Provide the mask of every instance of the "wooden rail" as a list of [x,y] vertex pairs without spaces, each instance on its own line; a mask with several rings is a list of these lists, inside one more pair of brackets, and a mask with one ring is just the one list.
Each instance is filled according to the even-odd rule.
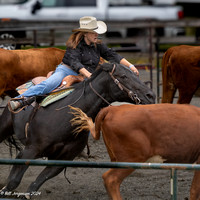
[[[30,43],[36,46],[35,42],[39,43],[43,41],[48,43],[48,42],[52,45],[56,45],[56,43],[65,43],[68,35],[70,34],[72,29],[79,26],[78,22],[68,21],[55,21],[48,22],[50,21],[12,21],[0,22],[0,32],[12,31],[19,31],[32,32],[31,36],[27,38],[18,38],[14,41],[19,44],[23,44]],[[190,20],[168,21],[163,22],[159,21],[152,21],[148,20],[140,21],[122,21],[124,22],[116,21],[106,21],[109,29],[110,30],[134,28],[146,29],[148,34],[143,36],[139,36],[124,38],[109,38],[104,36],[104,41],[109,44],[134,44],[138,42],[142,38],[146,38],[149,42],[151,41],[154,45],[157,40],[155,33],[155,28],[176,27],[200,27],[200,19]],[[181,43],[185,42],[189,43],[193,43],[197,40],[196,36],[191,36],[189,37],[160,37],[160,43]],[[46,34],[45,41],[39,37],[42,31],[45,31],[49,34]],[[14,42],[12,39],[11,40],[7,40],[4,42]],[[62,32],[62,35],[56,34]],[[152,34],[149,33],[152,32]]]
[[[162,37],[155,35],[155,28],[176,27],[185,27],[196,28],[200,27],[200,19],[182,19],[184,20],[172,21],[163,21],[165,22],[157,21],[146,20],[140,21],[105,21],[108,26],[109,30],[129,28],[138,28],[145,29],[147,34],[142,36],[129,37],[125,38],[113,37],[111,38],[103,36],[104,42],[108,44],[123,44],[125,45],[120,47],[118,46],[114,48],[118,51],[126,51],[124,50],[133,51],[137,51],[141,50],[144,53],[149,53],[149,63],[152,67],[153,63],[153,54],[157,49],[157,74],[157,89],[158,103],[160,100],[160,89],[159,89],[161,85],[159,77],[160,70],[159,61],[160,54],[159,49],[160,44],[173,44],[177,45],[184,44],[192,45],[191,44],[200,45],[197,35],[186,36]],[[48,21],[16,21],[12,21],[0,22],[0,32],[9,31],[25,31],[31,33],[27,38],[23,38],[9,39],[4,40],[0,39],[0,44],[12,43],[25,45],[28,44],[32,45],[35,47],[42,43],[51,46],[60,45],[64,45],[68,37],[71,33],[71,30],[79,26],[78,22],[68,21],[57,21],[55,20],[50,22]],[[139,47],[134,45],[140,41],[144,41]],[[151,66],[150,75],[150,79],[152,82],[152,68]],[[42,32],[46,32],[46,36],[41,38]],[[155,45],[157,48],[156,50]],[[126,45],[129,44],[129,46]]]

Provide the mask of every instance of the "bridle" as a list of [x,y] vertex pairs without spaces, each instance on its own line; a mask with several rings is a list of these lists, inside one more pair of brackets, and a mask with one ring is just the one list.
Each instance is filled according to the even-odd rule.
[[[141,103],[141,101],[135,92],[134,94],[133,91],[130,90],[121,83],[120,82],[117,78],[115,78],[114,74],[113,76],[116,67],[115,63],[111,72],[109,72],[109,73],[114,82],[119,88],[121,90],[127,92],[128,95],[137,105]],[[109,105],[111,105],[108,101],[97,92],[93,87],[91,83],[91,81],[89,84],[94,93],[98,96],[105,102]]]

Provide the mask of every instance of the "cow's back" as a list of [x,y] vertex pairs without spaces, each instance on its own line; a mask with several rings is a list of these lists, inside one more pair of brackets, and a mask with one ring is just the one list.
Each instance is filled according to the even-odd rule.
[[200,140],[200,108],[190,105],[168,104],[155,104],[153,105],[125,105],[109,107],[108,112],[101,125],[104,139],[109,152],[112,152],[111,157],[113,161],[144,162],[149,158],[156,155],[160,156],[168,162],[177,162],[184,163],[182,162],[190,163],[195,161],[200,152],[200,146],[199,148]]
[[56,66],[61,62],[64,55],[65,51],[57,48],[43,48],[39,49],[35,48],[37,49],[19,50],[8,50],[0,49],[0,68],[1,66],[0,75],[0,96],[5,92],[3,91],[13,90],[20,85],[24,83],[37,76],[46,76],[49,71],[55,70]]
[[[46,75],[47,67],[49,71],[50,70],[54,70],[56,66],[57,65],[61,62],[64,55],[65,51],[57,48],[34,48],[36,49],[18,50],[9,50],[9,54],[6,54],[10,57],[8,58],[14,58],[18,65],[14,66],[15,68],[28,72],[32,69],[34,70],[34,74],[35,72],[36,74],[35,69],[38,68],[39,73],[42,73],[41,69],[44,69],[45,74],[40,74],[42,75]],[[8,63],[9,61],[10,63],[11,59],[6,59]]]
[[183,86],[183,85],[187,85],[189,89],[191,84],[195,84],[194,83],[190,81],[193,81],[200,80],[200,47],[198,46],[194,47],[196,46],[181,45],[181,46],[174,47],[173,54],[172,52],[171,59],[169,65],[171,69],[170,69],[172,76],[172,78],[177,88],[178,87],[179,88]]
[[163,57],[162,64],[162,72],[163,86],[163,90],[162,103],[172,103],[174,95],[177,88],[179,91],[179,98],[178,103],[189,103],[192,96],[196,90],[199,85],[200,81],[200,47],[196,46],[180,45],[181,46],[176,46],[168,49],[164,55]]

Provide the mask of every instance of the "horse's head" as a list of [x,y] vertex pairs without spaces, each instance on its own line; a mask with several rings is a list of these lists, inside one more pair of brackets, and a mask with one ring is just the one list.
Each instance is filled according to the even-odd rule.
[[139,77],[128,68],[120,64],[112,64],[106,63],[100,66],[105,71],[109,73],[109,77],[110,77],[109,81],[109,85],[107,84],[106,86],[108,90],[109,88],[109,94],[114,101],[124,101],[133,103],[138,104],[150,104],[155,103],[155,95],[151,89],[144,83],[139,79]]

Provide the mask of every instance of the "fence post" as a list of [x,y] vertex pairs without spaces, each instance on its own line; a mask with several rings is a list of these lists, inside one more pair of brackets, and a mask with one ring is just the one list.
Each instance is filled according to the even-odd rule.
[[171,173],[170,183],[171,185],[171,200],[177,200],[177,169],[172,168],[170,171]]
[[158,34],[156,37],[156,44],[157,58],[157,103],[160,103],[160,70],[161,72],[160,67],[160,51],[159,47],[160,39]]
[[54,46],[55,44],[55,29],[50,29],[50,39],[51,37],[50,42],[50,46]]
[[33,36],[34,48],[37,48],[37,30],[33,30]]
[[152,82],[153,78],[153,74],[152,70],[153,62],[153,28],[151,25],[149,28],[149,57],[150,69],[150,73],[151,87],[152,90],[153,86],[153,80]]

